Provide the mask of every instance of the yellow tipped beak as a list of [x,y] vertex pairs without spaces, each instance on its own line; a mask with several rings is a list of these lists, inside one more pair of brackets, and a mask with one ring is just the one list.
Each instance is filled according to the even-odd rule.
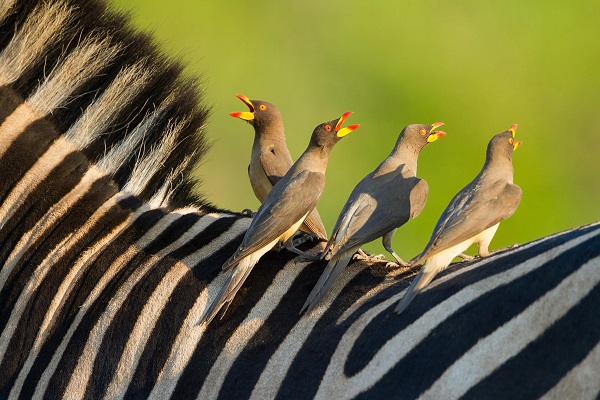
[[357,124],[355,124],[350,126],[342,128],[341,129],[337,131],[336,135],[341,138],[347,135],[358,128],[361,125]]
[[513,147],[513,151],[517,151],[516,150],[522,143],[522,141],[518,141],[514,143]]
[[246,96],[242,94],[237,94],[236,97],[246,104],[248,107],[250,111],[248,112],[231,112],[229,115],[233,117],[242,119],[246,121],[250,121],[254,119],[254,107],[250,99]]
[[337,137],[341,138],[347,135],[358,128],[361,125],[357,124],[342,128],[341,126],[344,122],[352,113],[353,112],[345,112],[340,118],[337,123],[335,127],[335,130]]
[[446,132],[440,131],[435,131],[430,134],[427,139],[428,143],[429,143],[433,142],[442,137],[446,135]]
[[233,117],[239,118],[248,121],[250,121],[254,119],[254,114],[251,112],[231,112],[229,115]]
[[[516,124],[514,124],[509,127],[508,131],[511,132],[513,139],[515,138],[517,127],[518,129],[518,125]],[[516,150],[522,143],[522,141],[517,141],[519,142],[514,142],[513,147],[513,151],[517,151]]]

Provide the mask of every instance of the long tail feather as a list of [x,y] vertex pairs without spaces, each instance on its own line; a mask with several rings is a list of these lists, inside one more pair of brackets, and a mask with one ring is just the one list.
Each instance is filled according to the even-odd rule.
[[301,314],[306,308],[309,313],[312,310],[328,290],[349,263],[354,253],[354,250],[348,250],[332,258],[323,272],[314,288],[312,290],[304,304],[300,312]]
[[425,272],[425,266],[414,279],[406,293],[394,311],[398,314],[402,313],[421,290],[425,288],[431,281],[434,278],[438,271]]
[[214,318],[225,304],[229,304],[233,299],[249,275],[257,260],[254,260],[254,257],[249,256],[241,260],[238,265],[233,268],[226,284],[221,289],[216,297],[206,311],[198,324],[209,324]]

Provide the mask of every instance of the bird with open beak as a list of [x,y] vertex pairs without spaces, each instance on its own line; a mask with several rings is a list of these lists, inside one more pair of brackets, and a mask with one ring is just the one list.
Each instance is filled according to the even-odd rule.
[[317,304],[351,260],[354,254],[362,245],[381,237],[385,248],[400,265],[408,266],[392,249],[392,239],[397,228],[419,215],[425,205],[428,193],[428,186],[425,180],[417,178],[417,160],[422,149],[428,144],[445,135],[444,131],[435,131],[444,123],[438,122],[431,125],[415,124],[405,127],[401,132],[391,153],[378,167],[359,182],[350,195],[338,218],[322,257],[330,257],[330,261],[303,306],[301,312],[306,309],[310,312]]
[[320,124],[313,131],[308,146],[304,152],[283,177],[277,182],[269,193],[253,218],[241,244],[236,251],[223,265],[223,270],[229,272],[228,279],[202,317],[200,323],[209,323],[224,305],[229,305],[255,265],[263,255],[280,242],[290,251],[310,258],[310,255],[294,247],[293,236],[303,222],[310,211],[314,209],[323,191],[325,184],[325,174],[330,153],[337,142],[360,126],[354,125],[345,127],[341,126],[351,113],[347,112],[337,119]]
[[[247,121],[253,127],[255,132],[248,172],[250,182],[255,195],[261,203],[265,200],[268,194],[276,183],[286,174],[293,164],[291,156],[287,147],[282,117],[280,112],[276,106],[263,100],[252,100],[241,94],[235,96],[248,106],[249,111],[243,112],[231,112],[231,116]],[[325,228],[316,207],[309,214],[300,227],[300,231],[310,234],[316,239],[326,241],[327,235]]]
[[522,197],[521,188],[513,183],[513,175],[512,154],[523,143],[514,139],[518,125],[514,124],[506,131],[496,135],[489,142],[483,167],[475,179],[456,194],[438,220],[428,244],[420,255],[410,261],[413,266],[424,261],[425,263],[395,310],[398,314],[404,311],[417,294],[430,283],[437,274],[448,266],[455,257],[459,256],[474,243],[478,243],[478,255],[483,258],[490,254],[488,247],[500,223],[514,214]]

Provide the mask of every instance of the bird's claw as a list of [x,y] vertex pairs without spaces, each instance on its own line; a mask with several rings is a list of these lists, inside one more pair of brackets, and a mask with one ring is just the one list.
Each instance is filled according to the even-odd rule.
[[476,257],[471,256],[463,253],[462,253],[458,255],[462,260],[467,262],[475,260]]
[[313,262],[311,261],[316,261],[320,259],[320,256],[307,253],[304,254],[299,256],[299,261],[307,262],[308,261]]
[[252,218],[253,217],[255,213],[252,210],[248,209],[243,209],[241,212],[241,214],[248,216]]
[[353,255],[353,259],[356,260],[368,262],[375,262],[384,260],[385,258],[383,254],[373,255],[369,255],[360,249]]
[[319,241],[319,237],[318,234],[314,233],[309,233],[311,234],[305,233],[301,233],[301,234],[296,236],[293,240],[293,244],[295,248],[301,245],[310,241],[311,242]]

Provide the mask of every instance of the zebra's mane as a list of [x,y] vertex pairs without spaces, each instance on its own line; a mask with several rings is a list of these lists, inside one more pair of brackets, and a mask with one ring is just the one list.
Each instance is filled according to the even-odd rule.
[[60,137],[85,154],[88,159],[109,174],[118,186],[146,201],[172,208],[191,205],[201,208],[214,209],[193,191],[197,183],[190,173],[208,149],[204,129],[210,109],[204,105],[198,82],[182,76],[182,66],[164,55],[147,35],[135,31],[128,22],[127,16],[108,9],[102,0],[36,0],[26,1],[4,0],[0,5],[0,88],[15,97],[13,108],[3,103],[0,117],[4,118],[25,99],[23,113],[28,115],[26,124],[45,117],[55,125],[56,138],[45,138],[50,143]]

